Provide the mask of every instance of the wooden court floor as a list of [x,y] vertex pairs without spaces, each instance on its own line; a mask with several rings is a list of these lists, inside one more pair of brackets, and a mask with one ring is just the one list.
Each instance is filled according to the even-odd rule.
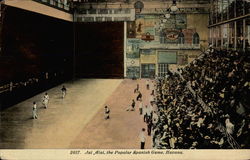
[[[139,84],[143,97],[144,104],[148,103],[150,90],[146,90],[146,85],[145,80],[111,79],[81,79],[74,82],[64,84],[68,90],[65,99],[61,98],[61,90],[62,85],[58,86],[47,91],[50,97],[49,105],[47,109],[42,108],[41,99],[45,92],[35,96],[5,110],[1,111],[0,132],[0,149],[49,149],[64,148],[95,149],[139,149],[140,145],[139,134],[142,128],[147,126],[143,121],[143,117],[139,114],[138,103],[136,102],[135,111],[125,111],[132,102],[132,99],[136,99],[136,95],[133,91],[137,83]],[[38,119],[32,119],[32,101],[38,102]],[[104,120],[104,106],[109,105],[111,111],[109,120]],[[146,146],[147,150],[151,148],[151,137],[147,135]]]

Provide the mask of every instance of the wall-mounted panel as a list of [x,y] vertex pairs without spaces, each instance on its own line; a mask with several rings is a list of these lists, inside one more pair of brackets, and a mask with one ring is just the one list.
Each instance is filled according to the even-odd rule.
[[139,58],[127,58],[126,61],[126,65],[129,67],[134,67],[138,66],[139,68],[140,65]]
[[128,58],[139,58],[139,53],[141,44],[141,40],[133,38],[128,38],[127,41],[126,56]]
[[176,52],[168,51],[158,51],[158,63],[162,63],[175,64],[177,63],[177,56]]
[[141,55],[140,59],[141,63],[156,63],[156,55],[155,54],[153,55]]

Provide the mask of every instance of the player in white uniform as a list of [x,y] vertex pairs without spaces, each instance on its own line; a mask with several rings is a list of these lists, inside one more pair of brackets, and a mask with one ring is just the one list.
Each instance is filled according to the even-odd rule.
[[46,92],[43,98],[43,103],[45,108],[48,108],[49,98],[48,92],[47,94]]
[[145,128],[142,128],[142,130],[139,135],[140,140],[141,144],[141,149],[144,149],[145,147],[146,136],[145,135]]
[[33,102],[33,110],[32,111],[33,119],[37,119],[38,118],[37,113],[37,109],[36,105],[37,107],[36,102]]
[[143,113],[143,103],[141,98],[139,102],[139,108],[138,106],[140,114],[141,116]]
[[63,99],[66,95],[67,88],[66,90],[65,86],[63,86],[61,90],[62,92],[62,97]]

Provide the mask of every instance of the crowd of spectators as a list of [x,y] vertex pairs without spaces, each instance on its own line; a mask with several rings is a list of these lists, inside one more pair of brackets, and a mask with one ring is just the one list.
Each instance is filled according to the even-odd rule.
[[[249,98],[250,92],[249,55],[233,51],[218,51],[210,48],[207,52],[203,53],[195,60],[183,69],[179,69],[179,73],[169,73],[167,77],[157,79],[157,99],[158,113],[159,118],[157,123],[153,125],[153,135],[154,148],[193,149],[213,149],[246,148],[250,148],[250,129]],[[199,100],[200,98],[211,110],[206,110]],[[194,94],[189,90],[192,90],[196,93]]]

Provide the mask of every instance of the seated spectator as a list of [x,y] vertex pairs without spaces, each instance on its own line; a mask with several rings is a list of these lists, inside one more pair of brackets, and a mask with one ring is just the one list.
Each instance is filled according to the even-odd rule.
[[[249,78],[249,56],[235,51],[217,51],[211,47],[208,50],[183,69],[177,69],[179,72],[172,73],[165,77],[156,79],[156,98],[155,102],[157,106],[157,112],[153,113],[152,118],[153,140],[155,148],[167,149],[174,148],[190,149],[201,148],[207,149],[214,148],[212,149],[222,148],[226,149],[231,148],[250,148],[250,138],[243,139],[243,135],[249,138],[250,130],[249,98],[250,93]],[[158,117],[157,120],[154,121],[154,117]]]

